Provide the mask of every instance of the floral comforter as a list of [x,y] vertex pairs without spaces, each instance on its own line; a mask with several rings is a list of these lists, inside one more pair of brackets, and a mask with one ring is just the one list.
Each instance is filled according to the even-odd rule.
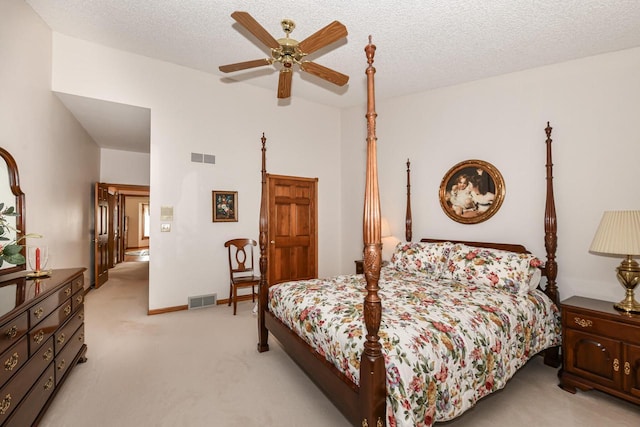
[[[473,406],[480,398],[504,387],[508,379],[535,354],[544,349],[560,343],[560,325],[558,309],[540,290],[521,295],[482,286],[430,279],[426,274],[401,272],[385,266],[381,271],[380,290],[383,311],[380,333],[387,372],[387,425],[392,426],[431,426],[433,422],[450,420]],[[269,293],[269,310],[323,355],[357,385],[359,381],[359,363],[366,332],[363,320],[364,275],[344,275],[322,280],[318,279],[284,283],[272,286]]]

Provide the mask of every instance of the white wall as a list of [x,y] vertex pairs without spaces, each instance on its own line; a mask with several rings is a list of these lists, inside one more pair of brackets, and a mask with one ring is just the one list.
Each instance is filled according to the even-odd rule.
[[101,182],[116,184],[122,184],[148,186],[150,179],[150,155],[146,153],[129,152],[102,148],[101,153],[100,162],[101,166],[100,171],[100,178]]
[[[100,173],[99,149],[61,102],[51,91],[51,31],[31,8],[22,1],[0,1],[0,106],[0,145],[11,153],[18,164],[21,188],[25,194],[26,214],[26,232],[44,234],[44,239],[27,243],[49,244],[53,268],[91,266],[93,219],[93,201],[92,188]],[[89,283],[89,270],[87,270],[85,284]]]
[[[335,206],[341,178],[334,165],[340,162],[340,114],[337,110],[293,98],[291,105],[279,106],[275,95],[276,77],[273,90],[265,90],[242,84],[223,84],[219,77],[149,58],[112,49],[53,33],[53,91],[150,108],[151,112],[150,195],[151,220],[149,309],[154,310],[187,304],[188,296],[217,292],[220,298],[228,298],[228,269],[223,243],[230,238],[246,236],[257,240],[260,190],[260,138],[264,131],[267,137],[268,172],[278,174],[319,178],[319,275],[339,274],[340,247],[339,240],[340,209]],[[238,190],[239,223],[211,223],[211,194],[213,190]],[[170,233],[160,233],[160,206],[172,206],[175,214]],[[191,163],[190,152],[215,154],[216,165]]]
[[[403,239],[406,192],[406,159],[411,158],[412,174],[413,241],[427,237],[524,243],[534,253],[544,257],[545,131],[547,120],[552,123],[554,178],[558,222],[558,283],[562,299],[575,294],[617,301],[624,297],[624,290],[615,277],[615,269],[621,259],[591,255],[588,250],[604,210],[640,209],[640,196],[637,190],[640,153],[640,48],[637,48],[525,71],[385,101],[377,101],[377,124],[382,214],[388,218],[395,236]],[[438,193],[441,179],[454,164],[469,159],[484,159],[499,169],[505,180],[506,196],[501,209],[489,221],[474,225],[459,224],[448,218],[439,206]],[[343,264],[351,263],[362,251],[361,220],[366,130],[363,107],[342,112],[344,194],[343,201]],[[360,212],[354,218],[350,212]],[[387,78],[378,74],[375,79]]]

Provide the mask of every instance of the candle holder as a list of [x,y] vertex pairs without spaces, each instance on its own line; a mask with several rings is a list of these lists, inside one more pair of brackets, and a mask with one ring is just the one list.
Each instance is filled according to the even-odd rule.
[[50,256],[47,246],[26,246],[27,256],[27,262],[28,268],[32,271],[25,276],[28,278],[38,278],[50,276],[52,270],[48,267],[50,263]]

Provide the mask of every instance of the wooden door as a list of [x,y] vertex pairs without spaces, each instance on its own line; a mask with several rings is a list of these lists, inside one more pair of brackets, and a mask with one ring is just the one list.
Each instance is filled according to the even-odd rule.
[[101,183],[95,183],[94,210],[95,214],[94,235],[94,282],[96,289],[108,280],[109,258],[108,242],[109,228],[109,204],[108,185]]
[[306,178],[271,175],[267,175],[269,213],[268,234],[269,238],[268,251],[268,281],[270,285],[290,280],[317,278],[317,178]]

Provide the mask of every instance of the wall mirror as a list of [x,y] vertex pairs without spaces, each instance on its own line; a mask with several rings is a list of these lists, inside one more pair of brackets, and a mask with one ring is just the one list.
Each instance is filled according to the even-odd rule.
[[[12,228],[5,228],[5,232],[3,236],[11,240],[0,242],[0,244],[6,244],[20,239],[24,236],[25,230],[25,212],[24,193],[20,190],[18,168],[16,162],[9,152],[0,146],[0,202],[4,204],[4,209],[13,206],[17,215],[4,217]],[[14,265],[4,261],[0,268],[0,276],[27,269],[25,264],[18,265]],[[23,245],[22,254],[25,255],[25,250]]]

